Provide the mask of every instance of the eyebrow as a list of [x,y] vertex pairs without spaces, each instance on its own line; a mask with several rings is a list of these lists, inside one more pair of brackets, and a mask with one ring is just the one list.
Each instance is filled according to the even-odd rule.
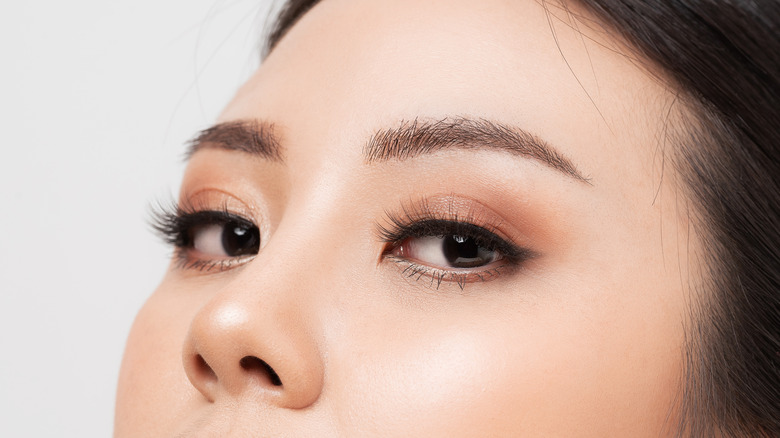
[[[525,130],[484,119],[457,117],[430,121],[417,119],[401,122],[399,126],[378,131],[368,140],[363,149],[364,161],[369,164],[395,160],[402,161],[448,149],[472,150],[491,149],[537,161],[576,180],[590,184],[590,178],[584,176],[577,168],[572,161],[545,141]],[[202,131],[191,140],[186,155],[187,159],[200,150],[210,148],[244,152],[276,162],[284,162],[283,149],[272,124],[255,120],[241,120],[218,124]]]
[[273,124],[255,120],[241,120],[217,124],[200,132],[188,142],[188,147],[185,156],[187,160],[200,150],[210,148],[242,152],[261,157],[274,162],[283,162],[283,157],[281,143],[275,131]]
[[431,121],[422,121],[418,119],[402,122],[398,127],[379,131],[369,140],[364,149],[364,155],[367,163],[381,162],[392,160],[404,160],[446,149],[463,149],[467,150],[490,149],[502,151],[514,155],[535,160],[579,181],[590,184],[590,178],[585,177],[568,158],[542,139],[524,130],[484,119],[474,119],[458,117]]

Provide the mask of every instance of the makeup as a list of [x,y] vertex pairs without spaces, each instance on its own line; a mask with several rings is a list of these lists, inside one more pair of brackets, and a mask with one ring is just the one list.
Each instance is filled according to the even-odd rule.
[[510,238],[501,236],[499,229],[503,221],[475,201],[450,195],[418,200],[402,207],[399,213],[386,212],[386,225],[378,225],[377,230],[380,239],[386,243],[383,257],[402,266],[402,275],[418,280],[429,277],[430,284],[438,289],[443,282],[455,282],[462,290],[467,282],[488,281],[496,278],[509,268],[515,267],[534,256],[532,251],[513,242]]

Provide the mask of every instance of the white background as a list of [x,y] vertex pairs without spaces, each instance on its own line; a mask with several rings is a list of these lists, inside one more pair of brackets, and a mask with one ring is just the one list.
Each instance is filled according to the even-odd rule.
[[270,0],[139,0],[125,1],[83,0],[6,1],[0,11],[0,321],[0,437],[95,437],[111,435],[116,381],[125,339],[135,314],[162,277],[170,250],[157,241],[147,226],[148,205],[155,200],[169,200],[174,196],[183,167],[181,160],[184,142],[198,130],[208,126],[259,62],[262,28],[268,21]]

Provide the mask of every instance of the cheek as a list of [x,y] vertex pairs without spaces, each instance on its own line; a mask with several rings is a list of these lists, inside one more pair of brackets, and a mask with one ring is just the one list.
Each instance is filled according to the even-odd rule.
[[182,346],[188,327],[196,308],[180,299],[174,299],[175,294],[167,293],[164,284],[149,299],[138,314],[128,337],[118,383],[115,425],[115,436],[163,436],[172,434],[172,427],[181,422],[179,416],[193,407],[188,405],[197,399],[195,390],[189,382],[183,370],[181,359]]
[[[496,388],[507,384],[506,378],[511,377],[506,361],[494,352],[502,347],[475,332],[439,331],[432,327],[419,327],[422,331],[398,329],[390,336],[376,338],[377,348],[366,345],[356,353],[364,359],[354,361],[349,368],[349,374],[337,375],[334,385],[342,405],[348,407],[341,412],[348,415],[341,421],[349,424],[349,429],[361,430],[361,434],[396,436],[484,436],[486,420],[493,418],[496,408],[510,401],[503,392],[495,392]],[[349,383],[342,385],[337,383],[343,376]]]
[[345,374],[333,373],[333,388],[347,408],[343,422],[367,435],[386,434],[394,436],[608,436],[617,432],[626,436],[642,436],[652,430],[657,435],[669,407],[675,381],[677,360],[670,355],[653,357],[635,340],[647,334],[642,324],[570,303],[525,303],[488,309],[475,307],[443,317],[396,320],[391,331],[354,326],[352,341],[361,347],[344,355],[354,360],[331,369],[350,370]]

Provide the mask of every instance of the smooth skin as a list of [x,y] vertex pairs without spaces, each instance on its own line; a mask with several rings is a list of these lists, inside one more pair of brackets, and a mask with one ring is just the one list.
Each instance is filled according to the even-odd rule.
[[[577,6],[519,0],[376,0],[366,1],[324,0],[296,23],[224,111],[219,121],[255,120],[273,124],[283,150],[283,160],[269,160],[243,152],[204,147],[190,157],[179,199],[203,209],[227,209],[259,225],[262,241],[258,255],[221,270],[188,269],[174,260],[164,280],[139,313],[129,336],[119,382],[115,428],[116,437],[160,436],[329,436],[448,437],[659,436],[671,433],[681,385],[690,284],[695,281],[697,237],[689,234],[687,207],[670,166],[664,166],[664,134],[675,93],[630,56],[630,52]],[[501,237],[533,251],[536,256],[483,281],[435,283],[429,275],[407,277],[376,230],[422,198],[442,211],[483,220]],[[536,160],[486,148],[448,149],[403,160],[367,164],[362,148],[375,132],[412,120],[442,120],[457,117],[488,120],[534,133],[574,163],[588,181],[577,180]],[[284,384],[278,387],[262,367],[240,366],[246,356],[266,361]]]

